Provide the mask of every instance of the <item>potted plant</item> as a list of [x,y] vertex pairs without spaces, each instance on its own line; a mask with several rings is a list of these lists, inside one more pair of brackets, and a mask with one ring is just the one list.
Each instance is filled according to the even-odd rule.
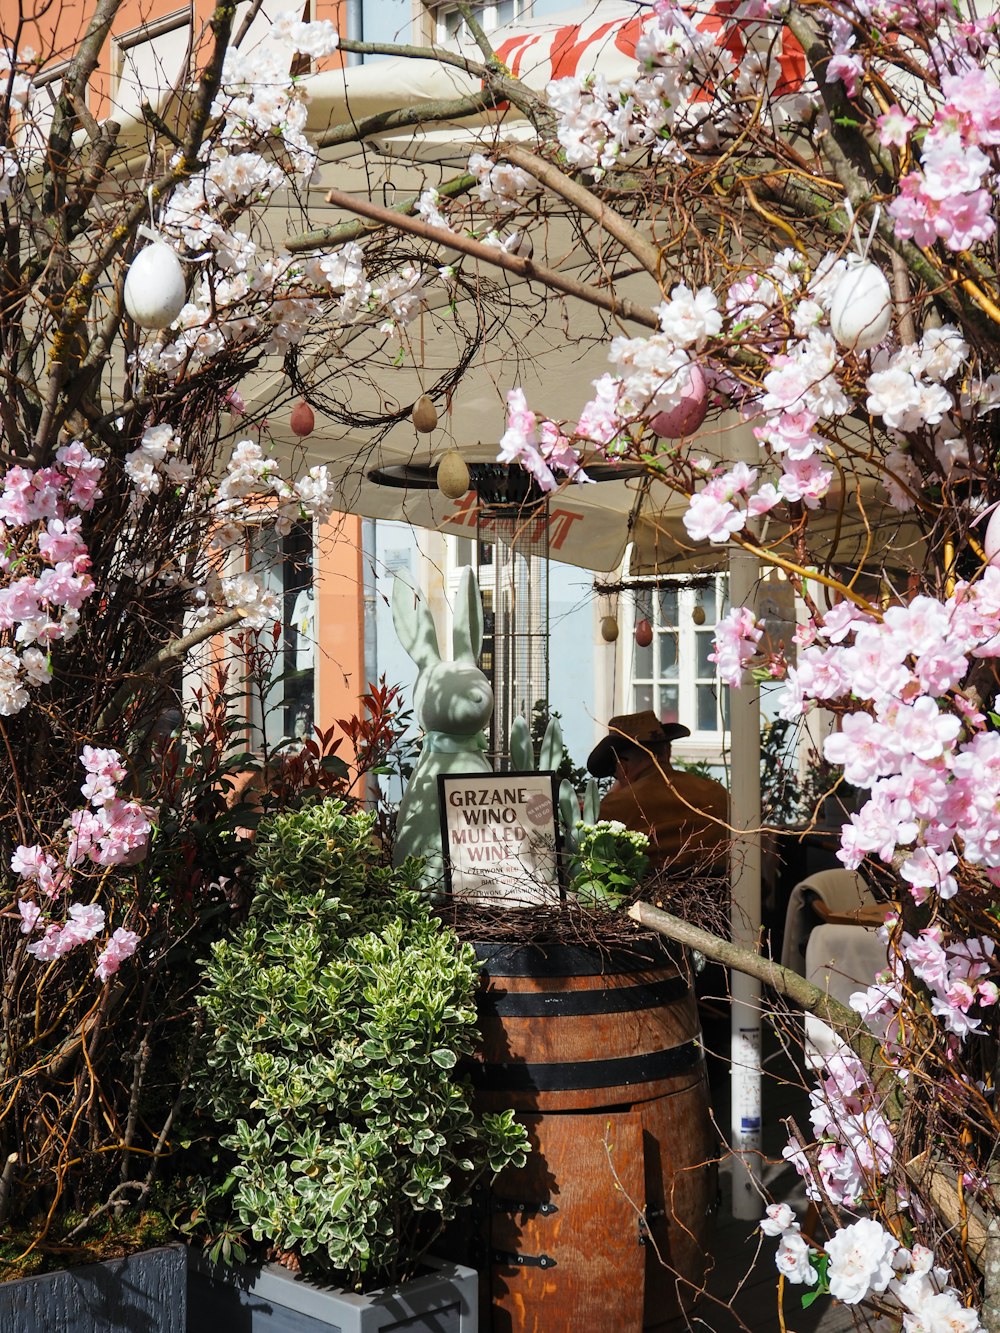
[[[376,1328],[403,1316],[440,1321],[444,1310],[463,1333],[475,1326],[475,1273],[450,1264],[429,1277],[426,1255],[444,1224],[468,1198],[476,1177],[524,1160],[524,1133],[511,1112],[475,1117],[455,1069],[477,1044],[474,957],[412,887],[420,865],[411,861],[394,870],[373,835],[374,816],[329,800],[261,821],[253,864],[257,879],[249,919],[230,939],[213,944],[200,1001],[206,1020],[203,1056],[193,1084],[202,1142],[220,1144],[215,1169],[192,1181],[193,1223],[208,1241],[208,1255],[193,1262],[188,1306],[191,1333],[219,1327],[221,1304],[249,1311],[253,1330],[268,1328],[268,1310],[283,1305],[314,1321],[301,1327]],[[241,1257],[250,1243],[282,1262],[227,1270],[210,1258]],[[237,1254],[230,1240],[241,1229]],[[201,1207],[213,1195],[208,1217]]]

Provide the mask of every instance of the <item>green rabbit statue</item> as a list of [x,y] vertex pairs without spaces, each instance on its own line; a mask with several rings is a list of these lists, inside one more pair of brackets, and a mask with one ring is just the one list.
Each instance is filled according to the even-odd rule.
[[413,699],[415,714],[424,731],[422,750],[399,807],[392,863],[398,866],[408,855],[425,858],[421,886],[433,893],[443,890],[443,857],[437,776],[450,773],[493,772],[485,754],[488,743],[484,731],[493,714],[494,700],[491,685],[476,663],[482,646],[483,618],[480,591],[471,567],[462,571],[453,620],[453,660],[442,660],[434,620],[423,596],[399,575],[394,582],[391,605],[393,624],[400,643],[419,668]]

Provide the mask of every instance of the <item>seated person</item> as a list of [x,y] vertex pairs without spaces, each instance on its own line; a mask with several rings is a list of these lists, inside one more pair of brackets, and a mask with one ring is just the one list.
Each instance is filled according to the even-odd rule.
[[608,735],[594,748],[587,760],[588,770],[598,778],[614,775],[616,780],[600,804],[600,819],[617,821],[650,837],[650,867],[653,872],[723,875],[727,874],[728,820],[728,795],[721,783],[681,770],[674,770],[670,763],[671,741],[691,734],[688,728],[678,723],[661,723],[652,710],[611,718]]

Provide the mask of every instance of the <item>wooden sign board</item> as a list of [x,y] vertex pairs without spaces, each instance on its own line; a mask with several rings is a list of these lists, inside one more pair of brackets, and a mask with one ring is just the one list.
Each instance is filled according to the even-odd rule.
[[453,896],[468,901],[513,907],[559,902],[558,780],[552,772],[510,772],[498,774],[446,774],[438,777],[446,883]]

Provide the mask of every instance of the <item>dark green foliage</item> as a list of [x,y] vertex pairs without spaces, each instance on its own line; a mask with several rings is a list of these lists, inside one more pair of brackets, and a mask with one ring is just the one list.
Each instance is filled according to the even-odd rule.
[[372,836],[373,815],[349,812],[333,799],[303,810],[262,820],[254,865],[258,878],[249,921],[232,939],[213,946],[202,1003],[207,1016],[207,1051],[197,1087],[200,1103],[220,1123],[222,1146],[233,1153],[231,1208],[254,1238],[299,1255],[307,1271],[356,1285],[400,1276],[462,1202],[476,1173],[523,1159],[524,1133],[509,1114],[476,1120],[455,1068],[476,1047],[475,956],[431,912],[423,896],[411,889],[417,863],[391,870]]

